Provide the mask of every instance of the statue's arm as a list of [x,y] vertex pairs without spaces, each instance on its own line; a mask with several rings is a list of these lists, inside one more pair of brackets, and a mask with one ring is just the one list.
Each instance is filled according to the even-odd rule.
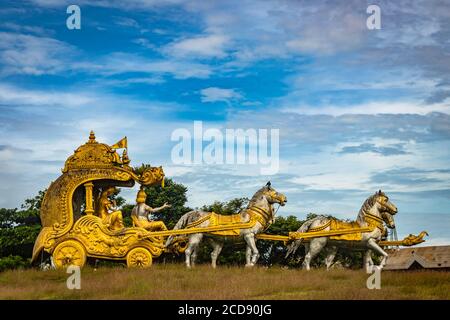
[[164,205],[160,207],[154,208],[152,208],[148,207],[151,209],[150,213],[155,213],[160,211],[166,208],[172,207],[171,206],[171,205],[167,203],[164,203]]

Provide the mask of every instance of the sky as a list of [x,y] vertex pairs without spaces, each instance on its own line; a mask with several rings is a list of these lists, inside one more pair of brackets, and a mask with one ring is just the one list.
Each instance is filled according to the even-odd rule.
[[[104,1],[60,1],[52,0],[14,1],[2,0],[0,6],[0,207],[19,207],[25,198],[34,196],[60,175],[65,159],[95,131],[98,141],[112,144],[127,135],[131,164],[162,165],[168,177],[188,187],[188,205],[192,207],[239,197],[249,197],[270,179],[273,187],[287,196],[289,202],[276,213],[281,216],[296,215],[303,220],[308,212],[331,214],[343,219],[354,219],[364,200],[381,188],[399,209],[396,219],[399,237],[426,230],[431,234],[425,245],[450,244],[450,5],[448,1],[204,1],[156,0]],[[170,138],[175,129],[193,130],[194,121],[202,121],[205,128],[279,129],[279,171],[272,175],[262,175],[257,165],[223,164],[182,165],[174,163],[170,153],[176,143]],[[381,29],[369,30],[366,25],[368,4],[377,4],[381,11]],[[77,4],[81,11],[81,29],[67,29],[67,6]],[[132,203],[137,187],[121,192]]]

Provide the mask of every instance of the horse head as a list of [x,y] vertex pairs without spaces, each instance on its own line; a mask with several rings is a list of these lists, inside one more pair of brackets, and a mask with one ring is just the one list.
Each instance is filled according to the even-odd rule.
[[392,214],[391,214],[387,212],[383,212],[382,214],[382,218],[384,222],[388,228],[393,229],[395,228],[395,222]]
[[264,218],[265,222],[262,222],[263,225],[267,225],[274,222],[276,212],[272,206],[273,204],[277,203],[284,207],[287,201],[287,197],[283,194],[278,192],[272,187],[270,181],[266,185],[257,191],[249,202],[247,208],[250,210],[257,210],[261,215],[261,210],[263,211],[262,215]]
[[283,206],[285,205],[287,201],[287,197],[283,194],[275,190],[271,185],[270,181],[259,191],[262,191],[262,195],[266,198],[269,204],[279,203],[282,207]]
[[357,220],[360,222],[365,221],[368,217],[373,216],[377,217],[386,223],[388,227],[393,228],[395,225],[393,217],[398,211],[396,206],[391,202],[386,194],[380,190],[366,199],[359,212]]
[[395,215],[398,211],[396,205],[391,202],[386,194],[380,190],[379,191],[375,193],[375,201],[378,206],[379,213],[380,212],[385,212],[391,215]]

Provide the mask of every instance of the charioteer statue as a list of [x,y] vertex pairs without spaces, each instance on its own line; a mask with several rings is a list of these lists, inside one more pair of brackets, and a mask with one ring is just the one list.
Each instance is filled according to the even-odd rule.
[[109,187],[100,194],[97,205],[99,218],[101,218],[103,223],[112,231],[120,230],[124,228],[122,213],[117,207],[115,201],[109,199],[110,196],[114,194],[118,190],[114,187]]
[[137,194],[136,205],[133,209],[131,215],[134,226],[143,228],[149,231],[163,231],[168,230],[163,221],[155,221],[151,220],[150,215],[154,213],[158,212],[166,208],[170,208],[172,206],[166,202],[162,207],[152,208],[146,204],[146,199],[147,195],[145,191],[141,188]]

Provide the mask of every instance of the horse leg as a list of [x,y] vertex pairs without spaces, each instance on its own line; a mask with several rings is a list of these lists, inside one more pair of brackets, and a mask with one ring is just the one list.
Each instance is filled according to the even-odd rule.
[[217,263],[217,259],[222,249],[223,245],[223,244],[213,240],[211,240],[211,243],[213,247],[213,251],[211,253],[211,263],[213,268],[216,268]]
[[187,268],[191,268],[191,255],[193,250],[192,246],[194,245],[190,242],[189,242],[187,247],[185,251],[185,260],[186,266]]
[[251,262],[252,250],[250,246],[250,245],[247,244],[246,251],[246,265],[244,266],[249,267],[251,266]]
[[327,238],[324,237],[320,238],[312,238],[309,244],[309,250],[307,251],[303,265],[303,269],[310,270],[310,264],[312,260],[319,252],[325,247],[327,242]]
[[[259,252],[257,248],[253,232],[249,234],[245,235],[245,240],[247,243],[247,249],[248,247],[250,247],[252,252],[250,264],[249,266],[254,266],[256,263],[259,257]],[[248,248],[247,250],[247,254],[248,252]]]
[[198,253],[199,246],[201,241],[203,237],[203,234],[199,233],[201,234],[198,234],[198,239],[195,243],[195,246],[194,246],[191,258],[191,263],[192,267],[194,267],[196,262],[196,260]]
[[196,251],[202,237],[202,234],[194,234],[189,236],[189,237],[188,245],[185,251],[185,259],[187,268],[191,268],[191,267],[195,262]]
[[302,268],[308,270],[310,269],[310,254],[309,256],[310,247],[309,243],[305,243],[304,245],[305,249],[305,256],[304,260],[302,264]]
[[386,263],[387,257],[388,259],[388,254],[376,243],[375,239],[372,238],[368,240],[368,246],[371,250],[372,249],[378,253],[383,256],[383,257],[380,263],[379,267],[382,269]]
[[195,268],[196,260],[198,253],[199,243],[197,243],[194,248],[191,256],[191,266]]
[[364,255],[364,265],[367,273],[372,273],[373,267],[372,252],[370,249],[366,251]]
[[327,272],[331,267],[332,265],[336,254],[338,250],[336,246],[335,246],[328,248],[328,253],[325,260],[326,265],[327,269]]

